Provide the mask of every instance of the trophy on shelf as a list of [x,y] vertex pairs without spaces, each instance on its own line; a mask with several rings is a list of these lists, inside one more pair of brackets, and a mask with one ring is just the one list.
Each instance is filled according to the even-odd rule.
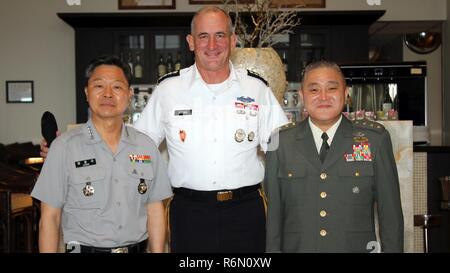
[[134,90],[134,94],[124,116],[124,122],[128,124],[133,124],[137,121],[145,107],[150,97],[153,90],[153,86],[141,86],[137,87],[134,87],[133,90]]
[[299,83],[289,83],[287,87],[287,89],[284,93],[283,98],[283,102],[282,106],[285,113],[290,123],[295,123],[301,120],[300,116],[301,102],[299,99],[298,88]]

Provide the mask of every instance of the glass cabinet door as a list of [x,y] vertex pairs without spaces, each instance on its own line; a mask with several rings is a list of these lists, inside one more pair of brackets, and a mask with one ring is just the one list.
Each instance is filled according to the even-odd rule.
[[290,69],[294,69],[294,59],[290,59],[290,36],[289,34],[285,34],[283,35],[274,35],[274,39],[273,40],[277,42],[273,45],[274,50],[278,53],[278,54],[284,66],[284,70],[286,74],[286,79],[288,79],[289,71]]
[[143,85],[154,84],[157,82],[158,78],[168,73],[187,67],[193,63],[193,55],[188,49],[187,43],[185,39],[187,31],[181,30],[171,30],[161,31],[148,29],[140,31],[115,31],[115,54],[121,58],[124,62],[128,63],[133,73],[133,84]]
[[137,84],[147,82],[148,80],[148,66],[149,68],[147,53],[148,44],[145,33],[132,33],[129,32],[125,33],[117,33],[117,39],[116,52],[122,61],[126,62],[130,66],[133,76],[133,83]]
[[329,42],[330,40],[328,27],[300,27],[295,29],[293,34],[278,35],[275,37],[278,42],[273,47],[278,53],[285,67],[287,81],[292,82],[299,82],[301,78],[301,75],[306,65],[314,61],[329,58]]
[[158,78],[168,73],[179,70],[186,67],[191,64],[192,60],[189,53],[186,40],[185,41],[186,33],[179,31],[165,31],[163,32],[155,32],[152,34],[151,41],[152,44],[150,52],[153,65],[152,69],[153,73],[150,75],[152,82],[156,82]]
[[297,55],[296,58],[296,62],[298,65],[299,74],[299,78],[304,69],[309,63],[323,59],[327,59],[329,54],[329,44],[328,46],[329,36],[327,30],[309,30],[305,29],[300,31],[296,38],[296,42],[295,46]]

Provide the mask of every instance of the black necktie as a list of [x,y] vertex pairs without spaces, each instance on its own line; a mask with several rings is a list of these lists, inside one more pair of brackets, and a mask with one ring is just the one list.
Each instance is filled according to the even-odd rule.
[[328,151],[330,147],[329,146],[327,141],[328,139],[328,135],[324,132],[321,137],[323,141],[320,149],[319,156],[322,163],[323,163],[326,157]]

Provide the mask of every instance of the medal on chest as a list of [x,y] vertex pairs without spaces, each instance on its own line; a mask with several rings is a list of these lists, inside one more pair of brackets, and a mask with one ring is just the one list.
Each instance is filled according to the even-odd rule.
[[244,130],[242,129],[238,129],[235,133],[235,141],[239,143],[240,143],[244,140],[246,135]]
[[83,188],[83,192],[84,196],[89,197],[94,195],[95,190],[93,186],[92,187],[91,182],[86,182],[86,184]]
[[139,190],[137,191],[141,194],[145,194],[146,193],[148,188],[146,183],[144,179],[143,180],[141,177],[140,182],[137,189]]

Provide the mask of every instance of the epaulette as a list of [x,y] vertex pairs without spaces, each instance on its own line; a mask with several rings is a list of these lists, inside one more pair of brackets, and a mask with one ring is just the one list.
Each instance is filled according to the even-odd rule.
[[176,70],[178,71],[171,72],[166,74],[162,76],[157,80],[157,84],[158,84],[165,80],[166,79],[177,76],[181,75],[180,74],[180,70]]
[[290,123],[284,125],[277,128],[272,132],[271,136],[268,141],[269,145],[271,142],[272,136],[276,135],[277,134],[288,130],[296,127],[298,123],[294,122],[290,122]]
[[247,74],[248,76],[256,78],[260,80],[267,86],[269,86],[268,82],[260,75],[258,73],[248,70],[247,69]]
[[278,128],[278,131],[284,131],[289,129],[294,128],[296,127],[298,123],[294,122],[289,122],[289,123],[282,126]]
[[356,120],[352,121],[353,124],[358,127],[366,129],[370,129],[380,133],[384,131],[385,129],[385,127],[381,124],[375,121],[370,120],[366,119],[362,119],[364,120]]

